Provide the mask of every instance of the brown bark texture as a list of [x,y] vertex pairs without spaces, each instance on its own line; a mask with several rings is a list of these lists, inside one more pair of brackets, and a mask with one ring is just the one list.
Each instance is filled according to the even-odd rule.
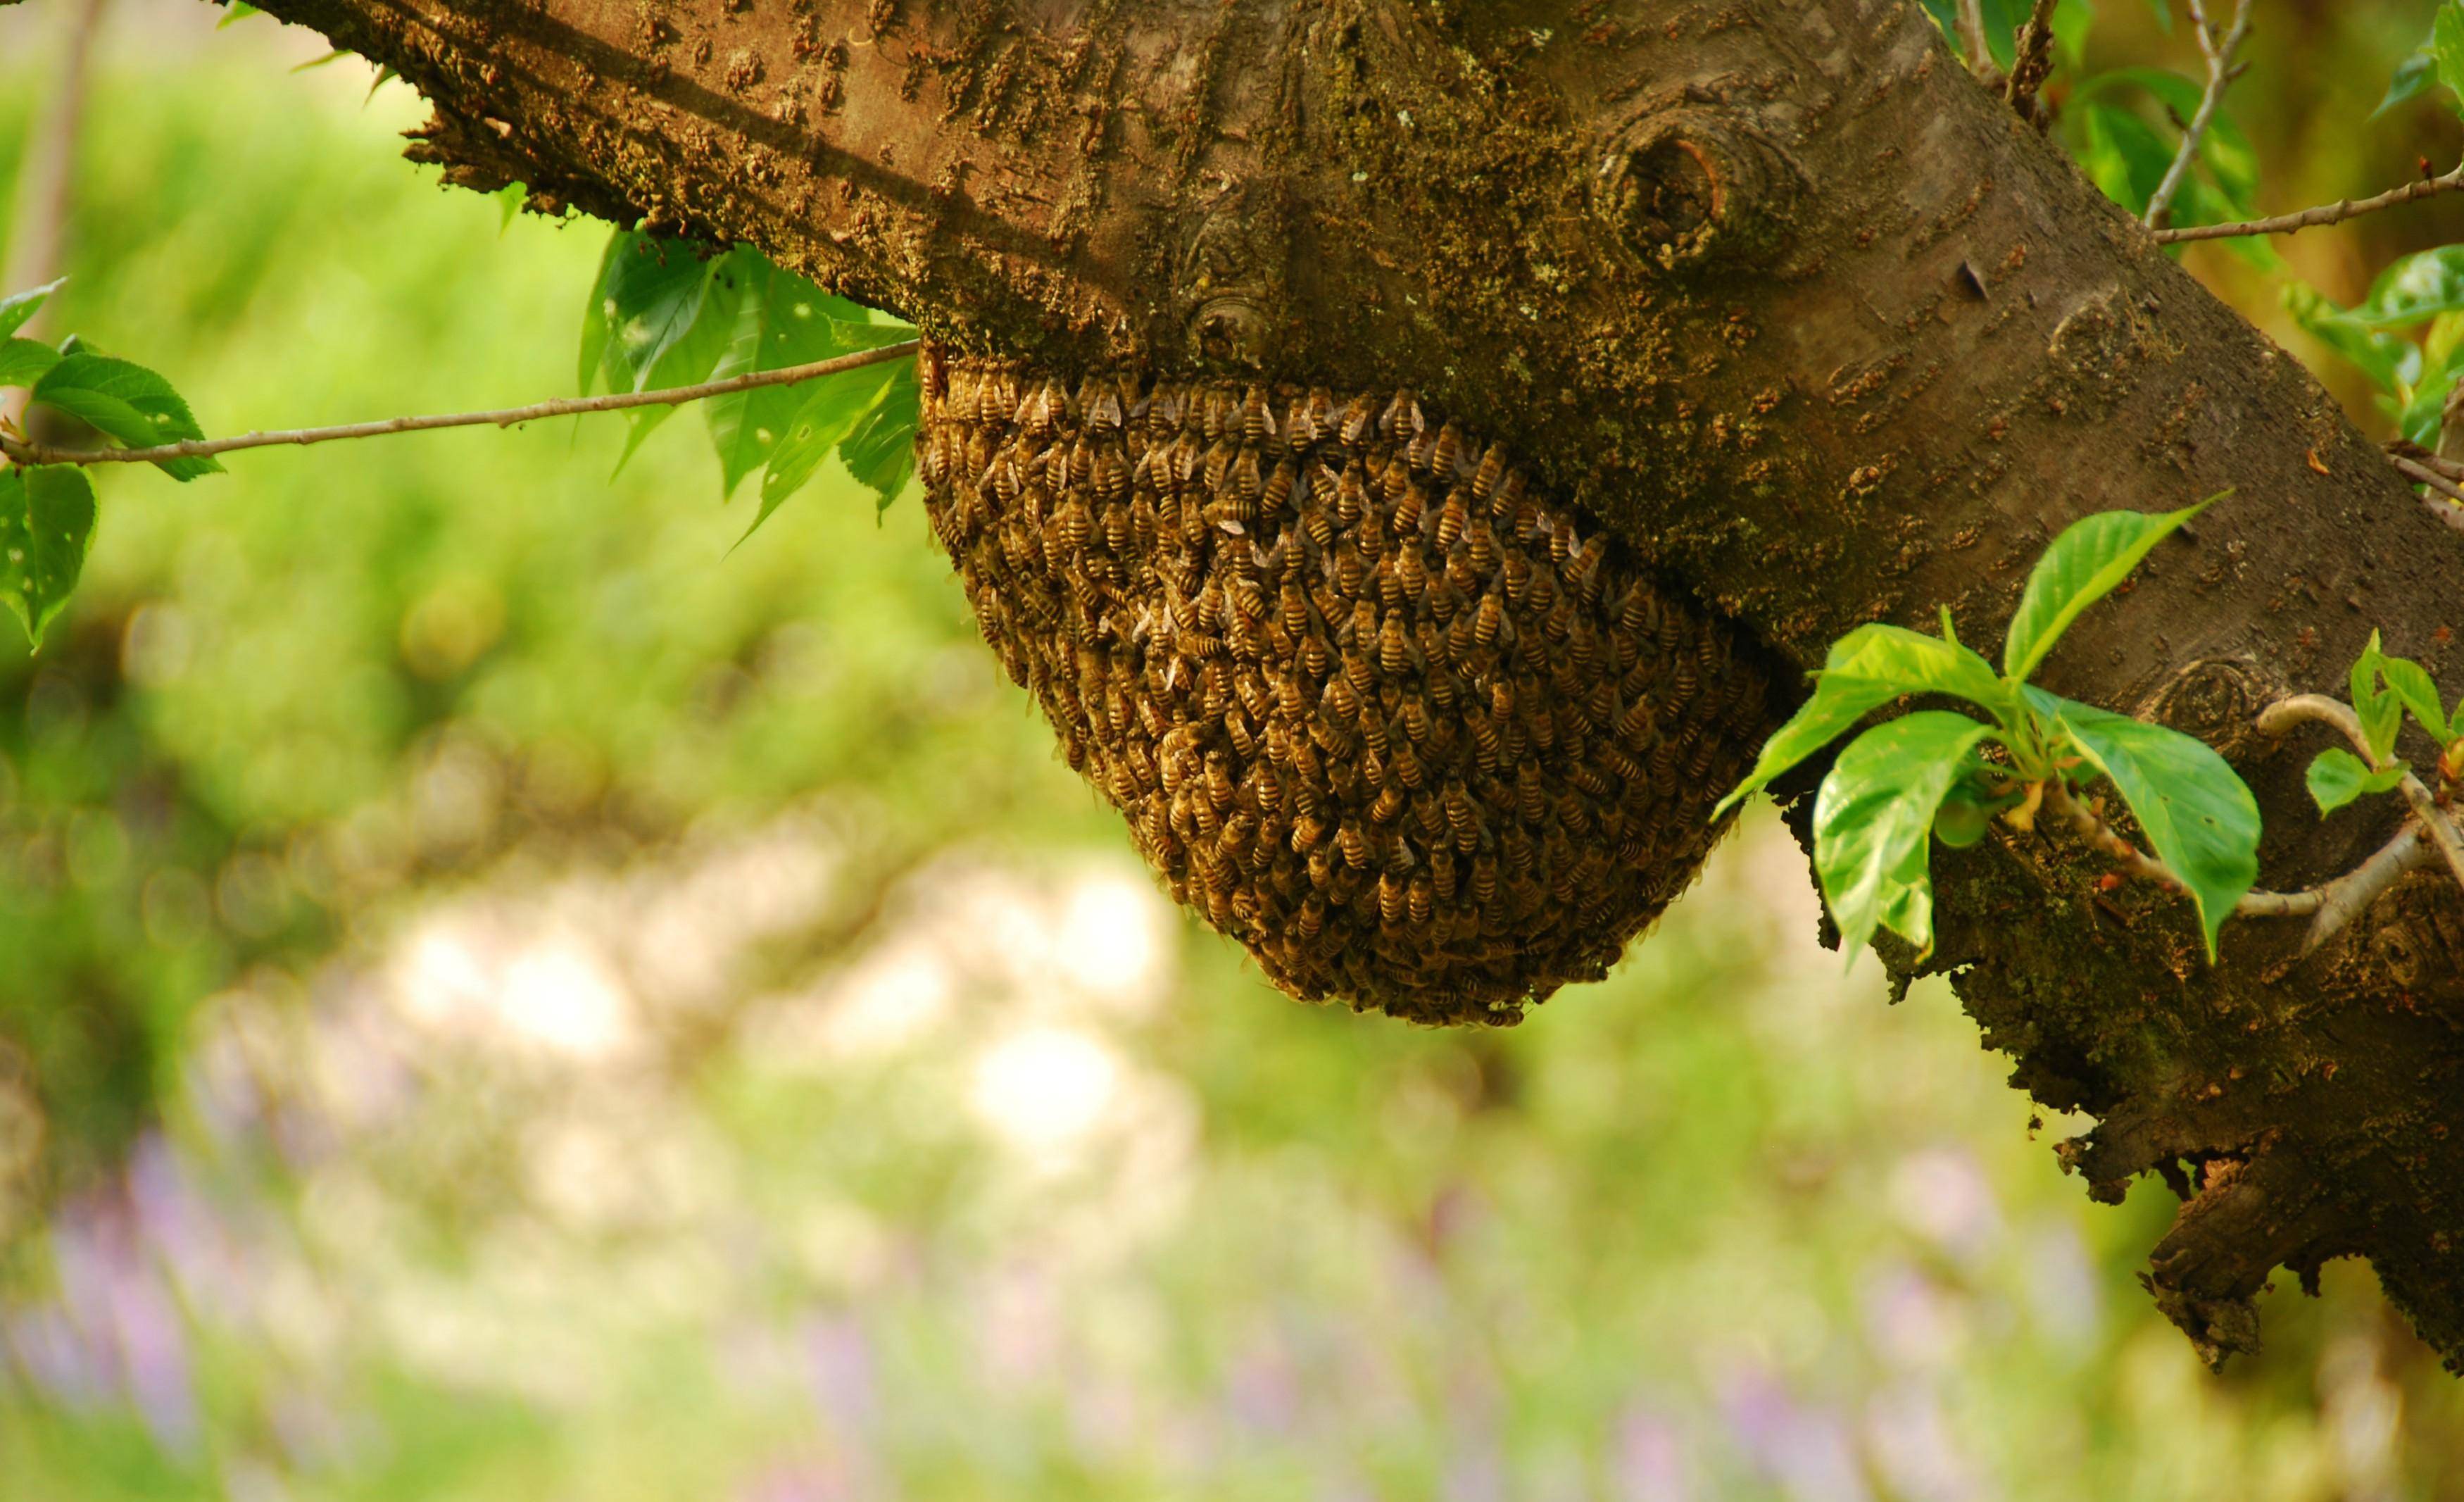
[[[2319,819],[2300,781],[2325,732],[2270,741],[2252,728],[2257,711],[2289,692],[2334,692],[2369,630],[2441,671],[2464,553],[2305,370],[2183,272],[2039,135],[1960,70],[1916,5],[1894,0],[267,0],[265,8],[395,68],[437,106],[413,152],[472,188],[527,182],[535,204],[758,247],[829,286],[913,320],[943,345],[1066,372],[1116,363],[1180,376],[1249,376],[1359,392],[1413,388],[1430,410],[1507,441],[1534,480],[1605,522],[1667,585],[1727,622],[1790,682],[1857,623],[1928,625],[1947,605],[1969,641],[1997,642],[2030,563],[2065,523],[2103,508],[2167,509],[2233,490],[2066,640],[2044,675],[2055,691],[2177,726],[2215,743],[2254,784],[2267,816],[2263,884],[2291,891],[2350,869],[2394,829],[2394,803]],[[2442,873],[2417,872],[2308,958],[2298,921],[2236,920],[2210,967],[2183,900],[2139,883],[2101,892],[2105,863],[2065,834],[1998,834],[1967,853],[1935,852],[1942,970],[2022,1089],[2100,1123],[2058,1150],[2100,1200],[2154,1172],[2185,1199],[2145,1278],[2157,1300],[2213,1360],[2256,1344],[2253,1299],[2275,1271],[2362,1254],[2433,1347],[2464,1363],[2464,903]]]

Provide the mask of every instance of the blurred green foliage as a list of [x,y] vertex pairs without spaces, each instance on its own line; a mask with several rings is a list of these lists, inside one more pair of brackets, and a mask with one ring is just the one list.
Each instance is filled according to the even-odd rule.
[[[721,509],[705,438],[671,423],[610,480],[627,429],[614,418],[247,454],[197,484],[114,473],[84,587],[37,658],[0,654],[0,1212],[22,1231],[0,1286],[0,1495],[13,1502],[187,1498],[1157,1497],[2410,1498],[2458,1495],[2464,1401],[2383,1309],[2365,1269],[2330,1267],[2324,1300],[2269,1299],[2269,1354],[2212,1380],[2131,1280],[2170,1212],[2161,1185],[2100,1210],[2060,1176],[2042,1132],[1939,984],[1894,1007],[1820,948],[1803,858],[1758,820],[1612,983],[1564,994],[1509,1034],[1436,1034],[1285,1003],[1227,946],[1170,911],[986,652],[915,510],[887,513],[836,467],[740,548],[750,502]],[[324,45],[258,18],[218,33],[208,6],[121,0],[98,86],[71,270],[50,336],[84,329],[171,375],[214,433],[528,400],[563,389],[605,230],[516,217],[400,165],[392,137],[421,111],[353,60],[291,76]],[[2347,141],[2424,20],[2297,12],[2355,108],[2329,126],[2244,111],[2261,163],[2292,162],[2277,208],[2374,165],[2285,144]],[[2146,7],[2102,7],[2089,66],[2187,65]],[[0,50],[0,173],[17,161],[39,85],[39,48]],[[2376,268],[2306,264],[2304,279],[2353,303]],[[2230,291],[2250,268],[2195,253]]]

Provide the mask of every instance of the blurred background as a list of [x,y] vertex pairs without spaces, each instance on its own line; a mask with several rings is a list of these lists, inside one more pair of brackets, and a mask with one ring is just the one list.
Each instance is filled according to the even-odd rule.
[[[1879,968],[1822,951],[1803,859],[1764,811],[1610,983],[1564,992],[1510,1033],[1438,1033],[1292,1004],[1167,902],[986,651],[912,498],[883,516],[842,476],[799,498],[742,548],[697,419],[668,424],[613,481],[623,427],[607,418],[242,455],[198,485],[113,470],[87,585],[38,657],[0,647],[0,1496],[8,1502],[991,1498],[2401,1499],[2464,1496],[2464,1394],[2384,1307],[2366,1267],[2331,1265],[2322,1298],[2269,1294],[2266,1355],[2211,1378],[2134,1282],[2171,1208],[2161,1184],[2094,1208],[2049,1149],[2081,1122],[2037,1118],[1938,982],[1889,1006]],[[514,216],[398,160],[416,98],[308,34],[185,0],[109,0],[77,122],[49,338],[74,332],[166,372],[213,433],[527,401],[563,391],[605,225]],[[2259,3],[2253,73],[2235,95],[2270,211],[2376,189],[2454,158],[2464,132],[2429,98],[2369,119],[2431,7]],[[8,258],[38,262],[68,38],[87,0],[0,10],[0,186],[19,209]],[[2464,236],[2444,204],[2280,245],[2291,274],[2348,304],[2393,255]],[[2089,65],[2195,67],[2196,51],[2144,0],[2101,0]],[[2278,309],[2288,271],[2202,248],[2189,264],[2305,358],[2322,357]],[[2365,422],[2387,431],[2365,387],[2321,364]]]

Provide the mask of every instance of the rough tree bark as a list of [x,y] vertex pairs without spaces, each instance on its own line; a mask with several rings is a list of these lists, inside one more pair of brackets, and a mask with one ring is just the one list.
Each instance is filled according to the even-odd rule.
[[[1908,0],[266,0],[266,9],[400,70],[438,109],[412,153],[473,188],[526,181],[537,204],[746,242],[954,345],[1067,367],[1121,359],[1174,372],[1249,371],[1354,390],[1415,387],[1432,407],[1511,441],[1522,460],[1781,662],[1803,668],[1858,622],[1926,623],[1947,603],[1970,640],[1997,640],[2028,564],[2061,525],[2101,508],[2159,509],[2235,489],[2057,652],[2048,679],[2060,692],[2177,725],[2219,744],[2261,794],[2266,885],[2289,890],[2346,870],[2392,831],[2394,808],[2318,819],[2299,784],[2318,736],[2272,744],[2251,728],[2256,711],[2287,692],[2332,691],[2370,628],[2440,669],[2463,553],[2302,368],[2181,271],[2047,143],[1968,77]],[[2099,860],[2058,834],[1936,854],[1941,938],[1932,961],[2036,1099],[2101,1122],[2058,1150],[2101,1200],[2154,1171],[2187,1202],[2145,1275],[2160,1304],[2213,1359],[2256,1343],[2252,1298],[2275,1270],[2359,1253],[2450,1364],[2464,1362],[2463,900],[2425,872],[2307,960],[2299,923],[2235,922],[2211,969],[2179,899],[2132,887],[2098,893]]]

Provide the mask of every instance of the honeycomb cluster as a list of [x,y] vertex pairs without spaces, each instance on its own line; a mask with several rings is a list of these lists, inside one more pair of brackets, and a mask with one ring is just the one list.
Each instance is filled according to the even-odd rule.
[[918,454],[933,529],[955,562],[983,635],[1045,711],[1068,762],[1115,804],[1175,896],[1248,947],[1276,984],[1303,1000],[1341,999],[1422,1022],[1510,1022],[1563,983],[1597,978],[1690,879],[1714,837],[1712,804],[1743,775],[1767,722],[1766,679],[1723,629],[1654,585],[1612,538],[1534,493],[1502,450],[1429,421],[1410,392],[1376,398],[1229,384],[1159,384],[1113,371],[1065,383],[1002,363],[928,358]]

